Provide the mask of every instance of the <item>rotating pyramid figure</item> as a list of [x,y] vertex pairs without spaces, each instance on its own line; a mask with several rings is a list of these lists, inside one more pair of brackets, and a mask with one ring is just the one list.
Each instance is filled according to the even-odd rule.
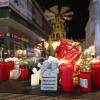
[[53,40],[58,40],[62,38],[66,38],[66,30],[64,28],[64,20],[59,16],[56,17],[56,22],[54,26],[54,28],[51,34],[52,41]]
[[[57,5],[54,6],[50,8],[51,9],[46,10],[44,14],[46,18],[51,24],[53,28],[52,33],[51,31],[51,36],[52,40],[56,40],[54,41],[61,39],[62,38],[66,38],[66,33],[67,33],[65,29],[64,28],[64,24],[66,19],[68,21],[72,19],[72,17],[74,14],[73,10],[72,12],[71,9],[68,7],[61,7],[60,11]],[[67,30],[68,32],[68,27]]]

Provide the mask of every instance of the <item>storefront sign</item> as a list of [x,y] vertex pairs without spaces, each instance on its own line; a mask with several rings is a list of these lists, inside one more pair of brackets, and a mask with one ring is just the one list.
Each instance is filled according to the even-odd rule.
[[9,6],[9,0],[0,0],[0,7]]
[[12,34],[12,38],[19,40],[21,40],[21,36],[19,36],[14,33]]
[[27,38],[21,37],[21,40],[24,42],[29,42],[29,40]]
[[5,35],[5,33],[4,32],[0,32],[0,37],[4,37]]
[[10,32],[9,34],[7,31],[6,36],[10,36]]
[[15,40],[20,40],[24,42],[28,42],[30,41],[26,38],[22,36],[18,35],[14,33],[12,33],[12,38],[17,39]]

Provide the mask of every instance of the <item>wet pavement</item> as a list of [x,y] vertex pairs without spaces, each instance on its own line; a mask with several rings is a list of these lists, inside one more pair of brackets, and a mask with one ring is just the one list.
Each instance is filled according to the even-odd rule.
[[10,81],[6,81],[0,82],[0,100],[41,100],[39,99],[44,100],[100,100],[100,90],[96,90],[94,89],[90,92],[89,93],[85,93],[79,92],[77,88],[74,89],[73,93],[65,93],[60,89],[62,88],[58,88],[58,91],[56,92],[40,91],[40,87],[39,86],[37,87],[32,87],[31,88],[30,83],[31,85],[30,80],[25,81],[17,80],[8,80]]

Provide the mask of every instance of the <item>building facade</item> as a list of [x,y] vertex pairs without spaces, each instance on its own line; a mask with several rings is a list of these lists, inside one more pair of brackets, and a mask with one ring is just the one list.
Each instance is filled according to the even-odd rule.
[[47,21],[46,20],[44,16],[42,11],[38,5],[39,4],[35,1],[37,0],[4,0],[0,1],[0,47],[4,48],[5,49],[9,50],[9,54],[11,55],[15,55],[16,50],[22,49],[20,50],[26,50],[27,52],[27,54],[31,55],[32,51],[32,49],[33,45],[46,39],[48,39],[48,37],[51,31],[51,27]]

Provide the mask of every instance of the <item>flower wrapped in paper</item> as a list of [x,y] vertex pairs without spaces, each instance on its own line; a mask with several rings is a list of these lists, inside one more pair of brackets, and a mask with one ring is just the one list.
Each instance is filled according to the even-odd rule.
[[80,69],[81,72],[90,72],[92,69],[92,59],[93,59],[91,55],[87,53],[87,54],[82,53],[84,54],[81,56]]

